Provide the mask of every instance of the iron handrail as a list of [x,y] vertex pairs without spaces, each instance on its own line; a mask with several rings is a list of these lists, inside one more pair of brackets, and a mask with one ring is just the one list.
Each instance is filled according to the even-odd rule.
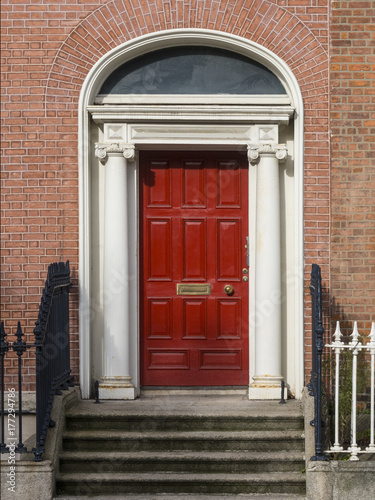
[[324,346],[323,337],[324,331],[322,315],[322,296],[321,273],[321,269],[319,265],[313,263],[311,274],[310,290],[312,301],[312,368],[310,381],[307,385],[310,395],[314,397],[314,418],[309,424],[314,426],[315,434],[315,455],[311,457],[311,461],[326,461],[327,457],[323,454],[322,437],[322,429],[323,425],[322,420],[322,355]]
[[69,307],[69,291],[71,286],[69,261],[50,264],[48,268],[47,278],[41,299],[38,316],[34,329],[35,341],[32,345],[22,341],[23,332],[19,321],[16,335],[17,341],[12,344],[6,341],[7,335],[2,321],[0,329],[1,379],[1,422],[2,430],[1,453],[8,453],[9,449],[5,442],[4,419],[5,415],[4,404],[4,360],[6,353],[12,350],[17,353],[18,359],[19,429],[19,442],[15,450],[18,454],[28,451],[22,442],[22,355],[30,348],[35,348],[36,362],[36,447],[32,450],[36,461],[42,461],[48,428],[54,425],[51,415],[54,394],[60,394],[62,390],[74,385],[71,374],[70,365]]

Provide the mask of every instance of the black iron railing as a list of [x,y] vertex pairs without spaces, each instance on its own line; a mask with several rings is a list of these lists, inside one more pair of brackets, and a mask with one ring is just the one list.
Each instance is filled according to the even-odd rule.
[[[0,447],[2,453],[9,453],[10,449],[5,442],[5,438],[4,421],[5,417],[4,376],[4,360],[6,353],[12,350],[17,353],[18,359],[18,414],[22,416],[22,356],[25,351],[34,345],[28,345],[22,340],[23,334],[19,321],[16,333],[16,341],[12,344],[6,341],[6,335],[3,322],[1,322],[0,331],[1,374],[1,427],[2,439]],[[8,392],[8,399],[7,403],[8,409],[8,431],[11,436],[16,436],[16,392],[14,387]],[[16,446],[12,438],[14,453],[21,453],[28,452],[22,441],[22,418],[18,418],[18,438],[19,442]]]
[[310,289],[312,304],[312,368],[310,381],[307,386],[309,390],[309,394],[314,397],[314,418],[310,423],[315,428],[315,455],[310,458],[314,461],[324,461],[328,459],[323,455],[322,442],[322,356],[324,344],[323,339],[324,332],[322,314],[322,298],[321,269],[317,264],[313,264],[312,267]]
[[[36,446],[33,450],[35,457],[35,461],[42,461],[48,428],[54,426],[51,415],[54,394],[60,394],[62,390],[74,385],[72,380],[70,366],[69,306],[70,272],[69,262],[65,263],[54,263],[49,266],[47,277],[41,300],[38,317],[34,331],[35,339],[34,344],[28,344],[21,339],[23,335],[20,323],[18,325],[16,336],[17,341],[12,344],[7,341],[3,323],[1,323],[0,333],[1,375],[1,424],[2,432],[1,453],[10,452],[5,442],[4,377],[4,366],[6,354],[12,350],[18,354],[18,409],[19,421],[18,436],[19,442],[14,452],[22,453],[27,451],[22,441],[22,356],[27,349],[35,348],[36,362]],[[15,422],[15,410],[13,402],[9,403],[9,394],[8,397],[8,431],[14,424],[9,425],[10,420]]]

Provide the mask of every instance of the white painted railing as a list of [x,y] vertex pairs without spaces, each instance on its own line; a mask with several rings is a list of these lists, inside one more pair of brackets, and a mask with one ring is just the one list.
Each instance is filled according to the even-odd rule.
[[[374,428],[374,412],[375,378],[374,374],[375,356],[375,324],[373,321],[371,330],[368,336],[369,342],[361,344],[356,321],[354,325],[353,333],[351,335],[352,340],[348,344],[344,344],[341,340],[342,336],[339,322],[337,322],[336,329],[334,336],[334,343],[325,346],[333,349],[335,356],[335,393],[334,397],[335,403],[335,442],[326,453],[346,452],[351,454],[350,460],[359,460],[358,453],[375,453]],[[370,352],[371,381],[370,382],[371,391],[370,404],[370,442],[368,447],[361,449],[357,444],[357,414],[356,410],[357,404],[357,363],[358,355],[361,350],[366,350]],[[352,354],[352,390],[351,413],[351,446],[345,451],[339,442],[339,407],[340,403],[339,399],[340,359],[340,355],[345,349],[349,349]]]

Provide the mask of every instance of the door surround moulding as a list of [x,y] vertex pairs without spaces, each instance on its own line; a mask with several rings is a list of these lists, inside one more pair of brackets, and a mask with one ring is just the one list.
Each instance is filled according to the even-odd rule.
[[[235,127],[246,122],[253,127],[255,122],[268,123],[286,123],[293,111],[294,115],[294,152],[295,192],[294,223],[296,268],[292,270],[295,295],[295,360],[295,392],[297,399],[301,395],[304,381],[303,346],[303,278],[304,274],[303,253],[303,107],[302,96],[297,82],[289,67],[277,56],[268,50],[253,42],[240,37],[216,31],[193,29],[180,29],[157,32],[134,39],[110,51],[99,60],[90,71],[82,87],[79,105],[79,197],[80,219],[79,258],[80,308],[80,375],[82,398],[88,398],[90,394],[90,368],[91,364],[90,353],[90,165],[92,143],[90,137],[90,123],[92,118],[99,122],[121,121],[132,112],[138,111],[138,119],[148,126],[152,123],[155,127],[163,114],[164,125],[173,122],[173,128],[179,120],[197,121],[201,123],[207,120],[218,132],[217,136],[201,142],[193,137],[181,142],[176,137],[172,142],[162,137],[156,142],[127,137],[133,145],[145,148],[169,143],[170,148],[177,148],[179,144],[199,144],[208,148],[213,141],[216,146],[231,147],[241,147],[253,140],[250,136],[246,141],[242,134],[232,136],[228,141],[223,139],[223,133],[230,120],[233,133]],[[252,58],[272,70],[280,79],[287,91],[290,101],[289,106],[284,102],[273,111],[271,105],[258,106],[249,104],[243,108],[238,109],[238,104],[223,101],[221,106],[217,106],[214,113],[202,109],[204,105],[189,101],[189,96],[183,96],[184,101],[175,105],[182,111],[179,117],[159,105],[156,113],[147,112],[147,106],[134,105],[127,109],[125,104],[117,109],[113,106],[95,106],[95,98],[105,79],[109,74],[126,61],[150,51],[168,47],[188,44],[195,45],[209,45],[231,50]],[[135,130],[136,124],[132,123],[130,129]],[[231,119],[227,118],[232,111]]]

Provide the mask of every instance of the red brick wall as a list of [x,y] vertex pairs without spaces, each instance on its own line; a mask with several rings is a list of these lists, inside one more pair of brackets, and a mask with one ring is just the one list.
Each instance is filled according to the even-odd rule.
[[331,273],[332,285],[331,289],[332,319],[342,321],[346,333],[351,333],[353,321],[357,320],[360,333],[370,333],[370,322],[375,320],[375,46],[375,5],[372,0],[367,1],[333,1],[332,6],[331,37],[331,122],[332,140],[331,197],[332,207],[331,224],[332,228]]
[[[329,287],[329,233],[330,211],[328,69],[328,8],[326,0],[227,0],[223,1],[207,0],[115,0],[111,1],[69,0],[3,0],[3,116],[3,175],[2,208],[4,237],[2,241],[3,297],[1,313],[8,331],[15,332],[16,320],[21,319],[27,335],[31,334],[37,314],[38,304],[48,264],[55,260],[70,260],[75,286],[72,291],[72,365],[74,373],[78,374],[78,195],[77,132],[78,98],[83,81],[93,64],[109,50],[139,35],[170,28],[206,28],[227,32],[250,39],[270,49],[286,62],[294,73],[302,90],[305,107],[305,220],[306,304],[309,309],[308,281],[312,262],[321,263],[327,287]],[[306,350],[307,366],[309,372],[310,348],[309,321],[307,320]],[[32,389],[31,379],[25,379],[26,386]]]

